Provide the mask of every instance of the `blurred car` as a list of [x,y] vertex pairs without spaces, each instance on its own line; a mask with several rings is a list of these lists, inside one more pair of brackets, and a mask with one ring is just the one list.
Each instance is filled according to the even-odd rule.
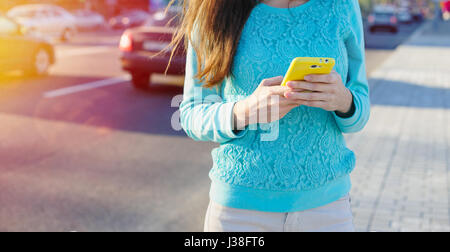
[[375,32],[379,30],[388,30],[393,33],[397,33],[398,31],[398,19],[397,19],[395,11],[389,10],[377,10],[373,12],[368,16],[368,24],[370,32],[374,33]]
[[142,25],[149,19],[151,15],[148,13],[144,11],[140,10],[129,10],[117,16],[112,18],[109,20],[109,24],[112,29],[125,29],[133,27],[141,26]]
[[3,73],[16,70],[22,70],[25,74],[39,76],[46,75],[50,67],[55,61],[54,50],[51,44],[45,40],[25,33],[21,26],[9,18],[0,15],[0,71]]
[[46,4],[32,4],[28,5],[23,5],[15,7],[8,11],[7,16],[13,19],[21,25],[32,31],[38,32],[52,38],[57,38],[66,41],[70,40],[73,36],[76,30],[76,21],[74,16],[64,9],[58,6]]
[[[177,19],[180,9],[176,8],[171,8],[166,14],[163,12],[157,12],[141,27],[126,30],[122,36],[119,47],[122,53],[121,60],[123,69],[131,73],[133,86],[138,89],[145,89],[149,87],[150,83],[150,78],[153,73],[165,73],[168,64],[172,49],[168,47],[172,39],[178,21]],[[184,47],[182,44],[177,49],[172,59],[171,65],[168,69],[167,73],[173,75],[181,75],[185,73],[186,56]],[[151,57],[161,51],[164,52],[156,57]]]
[[423,9],[422,11],[421,8],[413,8],[412,12],[411,12],[413,20],[413,21],[418,22],[419,22],[423,21],[424,17]]
[[106,22],[104,18],[101,14],[88,10],[77,10],[72,13],[74,16],[76,20],[76,26],[78,30],[90,30],[103,28],[106,26]]
[[397,15],[398,21],[398,22],[406,24],[411,24],[413,21],[413,17],[409,11],[407,10],[400,10]]

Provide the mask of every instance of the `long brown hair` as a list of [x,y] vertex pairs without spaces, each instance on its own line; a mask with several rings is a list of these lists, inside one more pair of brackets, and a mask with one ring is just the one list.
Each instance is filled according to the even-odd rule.
[[[173,56],[184,39],[184,48],[187,49],[190,42],[197,55],[197,73],[195,77],[207,88],[211,88],[221,84],[224,79],[232,74],[232,67],[234,59],[244,26],[254,7],[261,2],[267,1],[265,0],[170,0],[166,9],[166,13],[172,5],[179,4],[182,10],[178,25],[171,42],[168,48],[172,48],[171,56],[167,68],[168,70]],[[202,34],[193,34],[196,30]],[[290,4],[296,0],[289,0]],[[195,36],[195,43],[192,37]],[[172,21],[178,18],[174,17]]]
[[[228,76],[232,75],[231,70],[243,28],[252,10],[261,0],[171,0],[167,9],[178,2],[182,7],[182,11],[177,28],[170,45],[173,49],[171,54],[170,61],[184,39],[185,50],[190,42],[197,55],[198,68],[196,78],[208,88],[218,85]],[[195,43],[193,37],[194,28],[202,33],[200,34],[195,34]]]

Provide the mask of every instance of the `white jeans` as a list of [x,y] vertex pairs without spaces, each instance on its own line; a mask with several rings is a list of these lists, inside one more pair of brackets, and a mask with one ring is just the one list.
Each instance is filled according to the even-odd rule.
[[210,201],[206,215],[204,229],[205,232],[354,232],[353,217],[350,204],[350,196],[348,195],[337,201],[325,206],[309,210],[289,213],[280,213],[264,212],[231,208],[220,205],[214,202]]

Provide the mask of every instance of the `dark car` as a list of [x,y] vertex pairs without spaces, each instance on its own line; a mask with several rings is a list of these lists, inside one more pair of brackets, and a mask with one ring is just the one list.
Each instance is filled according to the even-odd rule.
[[397,33],[398,31],[398,20],[395,12],[393,11],[376,11],[372,13],[371,13],[368,18],[368,23],[370,32],[375,32],[379,30],[387,30],[393,33]]
[[414,10],[413,8],[412,14],[413,20],[416,22],[422,22],[424,18],[424,14],[423,14],[421,9],[419,8],[415,8]]
[[150,14],[144,11],[140,10],[128,10],[119,15],[114,17],[109,20],[109,24],[112,29],[125,29],[133,27],[141,26],[142,25],[149,19],[150,15]]
[[[121,39],[120,46],[122,53],[121,59],[123,69],[129,72],[132,77],[132,82],[135,87],[139,89],[144,89],[148,87],[150,82],[150,78],[153,73],[165,73],[171,53],[171,49],[166,49],[172,39],[174,33],[179,11],[178,9],[172,9],[165,15],[164,12],[158,12],[143,26],[125,31]],[[184,46],[180,46],[176,51],[172,59],[170,67],[168,69],[167,74],[174,75],[183,75],[185,71],[186,58]],[[152,56],[165,49],[163,53],[155,57]]]
[[21,70],[26,74],[39,76],[47,74],[50,66],[55,62],[54,51],[52,45],[45,40],[30,34],[26,34],[20,26],[9,18],[0,15],[0,72],[5,73],[17,70]]

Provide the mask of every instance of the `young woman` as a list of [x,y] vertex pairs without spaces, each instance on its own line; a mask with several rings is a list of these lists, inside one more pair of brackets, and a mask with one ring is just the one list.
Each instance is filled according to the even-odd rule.
[[[347,148],[343,134],[361,131],[368,121],[370,110],[368,83],[366,78],[362,21],[358,0],[266,0],[184,0],[184,9],[179,29],[172,43],[177,46],[184,38],[187,49],[187,60],[184,99],[180,108],[182,125],[188,135],[196,140],[217,142],[221,145],[212,151],[213,167],[209,174],[211,179],[210,202],[205,219],[205,231],[354,231],[349,194],[351,184],[349,175],[355,166],[355,154]],[[286,88],[279,85],[292,60],[297,57],[331,57],[336,59],[335,71],[328,75],[310,75],[303,81],[290,82]],[[269,141],[263,137],[269,133],[275,133]],[[267,116],[268,111],[278,111]]]

